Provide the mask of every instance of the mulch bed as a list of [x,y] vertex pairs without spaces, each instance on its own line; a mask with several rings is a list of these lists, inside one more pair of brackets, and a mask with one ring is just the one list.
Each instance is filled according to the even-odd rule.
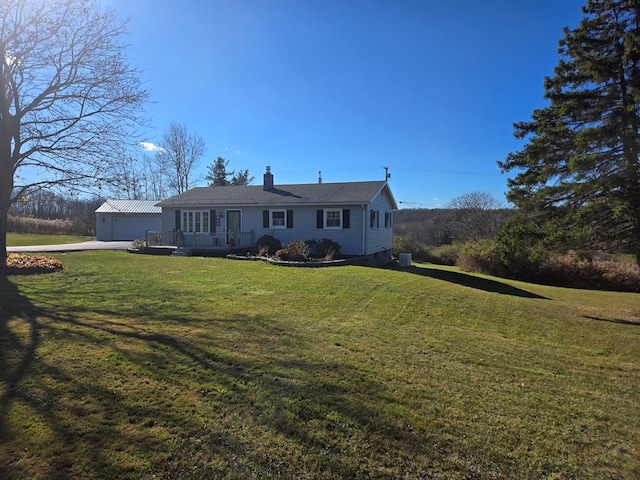
[[62,262],[50,256],[34,255],[25,255],[13,253],[9,253],[7,257],[7,264],[6,268],[0,270],[0,274],[5,275],[34,274],[58,272],[64,268]]

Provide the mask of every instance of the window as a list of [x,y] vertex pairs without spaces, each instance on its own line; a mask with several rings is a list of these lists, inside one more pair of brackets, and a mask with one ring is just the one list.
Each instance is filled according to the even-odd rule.
[[263,210],[263,228],[280,229],[285,229],[283,228],[292,229],[293,227],[293,220],[294,214],[293,210],[274,209],[272,210]]
[[385,214],[385,228],[388,228],[386,229],[392,228],[392,211],[386,211]]
[[333,228],[338,229],[342,228],[342,210],[336,209],[338,210],[331,210],[327,209],[325,212],[325,228]]
[[182,221],[181,230],[186,233],[210,233],[210,215],[209,211],[182,211]]
[[319,229],[350,229],[350,209],[321,209],[317,211],[317,221],[316,228]]
[[286,210],[271,210],[270,213],[271,223],[270,228],[286,228]]
[[372,229],[375,228],[379,228],[379,210],[371,210],[370,213],[370,226]]

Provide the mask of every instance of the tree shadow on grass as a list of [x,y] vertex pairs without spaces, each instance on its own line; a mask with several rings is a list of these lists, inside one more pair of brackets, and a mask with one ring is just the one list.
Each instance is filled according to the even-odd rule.
[[[314,351],[306,335],[275,319],[242,315],[225,318],[189,319],[174,311],[159,318],[157,312],[125,317],[109,304],[60,308],[54,301],[46,309],[35,306],[8,277],[0,277],[0,452],[0,478],[22,478],[29,469],[44,478],[69,478],[81,471],[88,478],[110,478],[157,474],[158,478],[215,478],[235,472],[233,479],[280,471],[282,476],[294,476],[298,470],[334,472],[338,477],[354,476],[359,468],[375,468],[377,459],[372,451],[359,460],[345,460],[329,451],[356,445],[367,453],[366,444],[373,440],[395,454],[411,450],[404,460],[409,463],[415,455],[428,455],[428,450],[401,425],[370,406],[371,395],[377,395],[393,409],[401,408],[394,396],[379,381],[336,359],[291,357],[291,351]],[[306,454],[294,461],[262,439],[287,438],[287,447]],[[218,334],[228,335],[231,331],[238,344],[215,340]],[[54,341],[64,353],[61,359],[48,354]],[[243,419],[242,424],[218,417],[221,409],[227,417]],[[46,444],[38,438],[39,432],[47,437]],[[193,458],[199,458],[195,477]],[[16,422],[23,422],[21,431],[16,430]]]
[[457,284],[461,286],[468,287],[488,292],[496,293],[524,298],[549,300],[548,298],[513,286],[499,281],[468,274],[464,273],[425,267],[420,267],[413,266],[406,268],[395,268],[399,271],[424,276]]
[[607,322],[625,325],[634,326],[640,326],[640,321],[636,321],[623,319],[609,319],[591,316],[589,315],[584,315],[583,318],[603,322]]
[[[0,446],[11,438],[11,433],[7,424],[9,410],[12,405],[21,395],[20,386],[24,378],[28,376],[35,358],[39,342],[41,326],[38,322],[39,311],[25,296],[21,294],[17,286],[5,275],[0,274]],[[5,470],[4,466],[0,464],[0,478],[13,478]]]
[[6,437],[7,433],[5,428],[6,414],[9,406],[18,393],[18,388],[21,381],[28,373],[35,357],[41,326],[37,320],[40,311],[24,296],[20,292],[16,285],[5,275],[0,275],[0,384],[2,388],[0,396],[0,442]]

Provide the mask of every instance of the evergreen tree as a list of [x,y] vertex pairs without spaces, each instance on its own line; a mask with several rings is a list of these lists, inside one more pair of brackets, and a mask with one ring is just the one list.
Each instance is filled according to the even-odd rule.
[[208,172],[205,178],[209,185],[210,186],[228,186],[229,184],[227,178],[230,174],[228,173],[226,169],[230,161],[224,159],[223,157],[217,157],[217,159],[207,167]]
[[[229,161],[221,157],[217,157],[217,159],[208,166],[208,172],[205,178],[209,185],[210,186],[243,186],[250,185],[253,180],[253,176],[250,177],[248,169],[242,170],[236,175],[234,171],[227,171]],[[228,180],[230,176],[232,180]]]
[[230,184],[234,186],[246,186],[251,184],[254,178],[253,176],[249,176],[249,169],[239,171],[237,174],[233,174]]
[[516,175],[508,181],[509,190],[507,198],[521,209],[521,217],[539,225],[546,231],[562,231],[561,241],[579,242],[583,245],[632,250],[640,264],[640,0],[590,0],[583,9],[584,17],[575,29],[564,28],[564,37],[559,44],[560,59],[553,76],[545,79],[544,86],[548,106],[534,111],[530,121],[515,124],[515,137],[527,141],[522,150],[510,154],[499,164],[503,172],[516,171]]

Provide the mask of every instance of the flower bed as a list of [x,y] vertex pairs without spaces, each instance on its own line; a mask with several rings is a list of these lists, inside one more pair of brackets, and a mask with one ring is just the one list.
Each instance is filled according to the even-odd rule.
[[260,260],[275,265],[284,266],[307,267],[322,267],[331,266],[354,265],[366,265],[368,260],[364,257],[353,257],[329,260],[319,259],[311,259],[307,261],[302,261],[280,260],[278,258],[272,257],[251,255],[249,254],[245,255],[227,254],[226,258],[234,260]]

